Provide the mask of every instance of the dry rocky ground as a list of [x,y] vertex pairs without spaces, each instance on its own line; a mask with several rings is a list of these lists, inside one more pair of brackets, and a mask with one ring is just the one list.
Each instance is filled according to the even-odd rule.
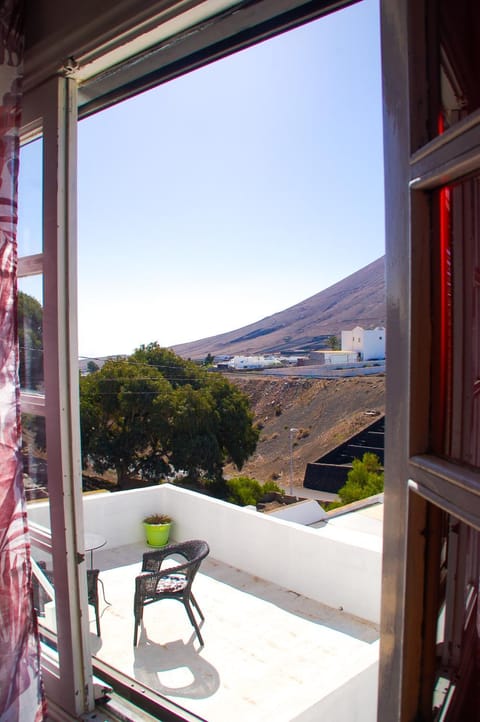
[[290,448],[289,431],[291,427],[299,430],[293,434],[293,473],[295,486],[302,486],[306,464],[317,459],[372,422],[372,411],[384,414],[385,375],[381,374],[365,377],[352,377],[332,380],[289,377],[278,378],[256,375],[230,374],[229,379],[240,387],[249,397],[256,421],[261,427],[260,439],[255,453],[239,473],[235,467],[229,466],[225,468],[225,476],[248,475],[262,482],[272,479],[288,490],[290,479]]

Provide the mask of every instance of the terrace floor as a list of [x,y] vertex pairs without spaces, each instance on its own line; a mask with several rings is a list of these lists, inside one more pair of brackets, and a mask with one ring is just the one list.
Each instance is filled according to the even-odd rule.
[[133,607],[134,577],[139,573],[142,554],[147,548],[142,543],[112,549],[94,551],[94,566],[100,568],[108,605],[101,601],[101,640],[96,636],[93,617],[91,623],[92,654],[210,722],[245,721],[305,722],[318,720],[317,703],[360,673],[374,661],[378,647],[374,644],[379,636],[376,626],[301,596],[294,592],[257,578],[208,557],[203,563],[194,583],[194,593],[205,615],[205,621],[201,628],[206,646],[201,648],[182,604],[167,599],[146,608],[138,646],[133,648]]

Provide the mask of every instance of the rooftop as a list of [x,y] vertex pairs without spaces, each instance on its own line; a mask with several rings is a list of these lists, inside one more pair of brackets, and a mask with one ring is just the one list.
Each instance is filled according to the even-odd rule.
[[[168,485],[144,490],[101,494],[84,497],[86,530],[104,534],[108,544],[94,552],[93,565],[100,569],[107,603],[101,598],[101,638],[97,637],[91,608],[91,654],[209,722],[229,720],[316,722],[321,719],[349,722],[353,719],[374,721],[377,689],[378,629],[381,565],[381,505],[332,519],[317,529],[237,507]],[[174,538],[205,538],[212,549],[194,582],[194,594],[206,617],[201,629],[206,646],[199,644],[182,605],[170,599],[146,607],[138,647],[133,647],[133,607],[134,579],[140,570],[142,554],[148,549],[141,535],[139,520],[152,508],[167,512],[175,519]],[[29,508],[29,516],[44,525],[49,505],[39,501]]]
[[210,722],[272,720],[277,722],[318,720],[325,699],[375,665],[378,654],[378,629],[376,625],[357,618],[208,557],[203,563],[194,583],[195,596],[205,616],[201,630],[206,645],[201,648],[182,605],[170,599],[146,607],[138,647],[133,647],[133,601],[134,579],[140,570],[140,560],[146,545],[136,544],[95,552],[95,566],[99,567],[110,607],[101,601],[101,640],[96,635],[93,617],[91,623],[92,654]]

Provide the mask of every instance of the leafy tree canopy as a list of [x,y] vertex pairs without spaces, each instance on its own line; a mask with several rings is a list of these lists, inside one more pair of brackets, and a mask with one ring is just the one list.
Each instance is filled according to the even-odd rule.
[[174,409],[174,400],[171,386],[155,368],[136,365],[127,360],[109,360],[100,370],[80,378],[80,403],[83,463],[90,462],[96,471],[101,473],[111,468],[115,469],[119,485],[130,477],[136,475],[152,480],[168,470],[167,455],[170,451],[171,426]]
[[91,373],[92,373],[96,371],[100,368],[96,362],[92,360],[89,360],[86,367],[88,372]]
[[339,338],[335,335],[332,335],[328,337],[327,342],[328,345],[331,350],[340,350],[341,346]]
[[247,397],[235,386],[219,375],[207,372],[155,343],[138,348],[128,359],[107,362],[102,369],[80,379],[82,445],[85,463],[90,462],[99,473],[114,467],[119,483],[135,475],[152,480],[173,469],[185,471],[190,479],[196,481],[202,478],[221,479],[225,462],[231,461],[240,469],[255,449],[260,431],[253,426],[253,417]]
[[203,383],[205,376],[205,372],[194,363],[186,360],[175,354],[173,351],[159,346],[158,342],[154,342],[147,345],[143,345],[136,349],[130,358],[134,362],[146,364],[155,368],[169,381],[173,388],[186,384],[190,384],[193,388],[199,388]]

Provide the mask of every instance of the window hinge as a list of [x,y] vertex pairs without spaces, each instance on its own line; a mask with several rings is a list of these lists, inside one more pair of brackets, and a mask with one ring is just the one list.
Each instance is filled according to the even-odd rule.
[[64,77],[74,77],[80,66],[73,56],[69,56],[64,63],[62,70]]

